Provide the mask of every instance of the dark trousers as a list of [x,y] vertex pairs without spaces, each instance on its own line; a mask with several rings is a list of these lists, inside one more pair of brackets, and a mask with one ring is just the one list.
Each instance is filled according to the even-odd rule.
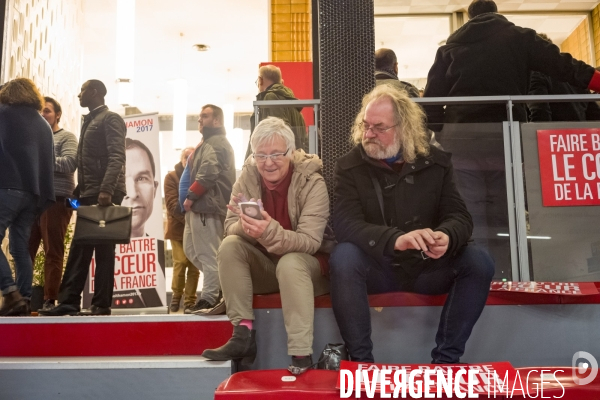
[[72,209],[67,208],[64,202],[66,198],[56,196],[56,203],[46,210],[33,224],[29,241],[29,252],[32,262],[34,262],[41,241],[42,242],[45,256],[44,271],[44,300],[57,299],[63,268],[65,247],[64,240],[66,233],[72,214]]
[[[59,303],[69,304],[79,307],[81,302],[81,294],[84,288],[93,254],[95,257],[95,266],[94,293],[91,304],[100,307],[106,308],[111,307],[114,281],[115,245],[82,245],[72,244],[69,253],[58,297]],[[97,204],[97,197],[80,198],[80,205],[92,205]],[[113,204],[120,205],[124,196],[115,194],[112,199]]]
[[374,362],[372,351],[370,311],[367,294],[403,291],[434,295],[449,293],[443,309],[436,337],[436,346],[431,353],[434,363],[457,363],[464,352],[467,340],[485,305],[494,271],[494,262],[486,251],[475,245],[465,246],[453,256],[447,256],[437,260],[430,259],[422,261],[417,269],[422,271],[415,276],[405,273],[401,266],[381,265],[352,243],[339,243],[330,256],[331,293],[333,309],[342,337],[353,361]]

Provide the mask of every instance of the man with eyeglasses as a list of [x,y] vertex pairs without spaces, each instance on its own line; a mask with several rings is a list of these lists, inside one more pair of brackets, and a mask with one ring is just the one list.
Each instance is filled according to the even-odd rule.
[[332,252],[330,260],[331,291],[333,310],[351,359],[360,362],[374,362],[368,295],[396,291],[405,291],[435,295],[448,293],[436,337],[436,347],[431,351],[432,363],[459,363],[472,329],[484,308],[494,270],[494,262],[485,250],[468,242],[473,228],[471,217],[453,181],[453,170],[450,155],[428,144],[425,131],[425,118],[422,109],[401,91],[388,85],[379,85],[363,99],[363,106],[356,118],[353,130],[354,149],[337,161],[335,176],[334,228],[338,244]]
[[234,152],[228,140],[223,126],[224,116],[221,108],[211,104],[203,106],[198,120],[199,130],[203,136],[203,140],[190,157],[188,163],[191,180],[191,184],[183,205],[185,212],[185,225],[183,237],[183,243],[185,255],[203,274],[203,285],[201,297],[193,308],[188,311],[194,314],[202,310],[213,309],[219,300],[220,287],[217,263],[217,252],[222,240],[224,232],[224,222],[233,184],[236,178]]

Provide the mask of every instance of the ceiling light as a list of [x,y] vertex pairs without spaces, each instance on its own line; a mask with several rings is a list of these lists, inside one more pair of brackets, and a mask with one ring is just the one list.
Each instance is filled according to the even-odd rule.
[[205,52],[203,51],[208,51],[210,48],[211,47],[205,44],[195,44],[192,46],[196,51]]

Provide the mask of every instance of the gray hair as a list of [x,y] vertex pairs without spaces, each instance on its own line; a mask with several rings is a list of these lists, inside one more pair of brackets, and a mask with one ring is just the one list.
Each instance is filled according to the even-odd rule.
[[289,151],[287,157],[292,158],[292,153],[296,150],[295,143],[295,137],[293,132],[289,126],[281,119],[276,117],[268,117],[260,122],[255,128],[251,136],[251,146],[253,153],[262,145],[273,141],[275,137],[279,137],[284,140]]
[[196,149],[192,146],[189,146],[185,148],[181,151],[180,158],[180,160],[182,163],[185,156],[187,151],[190,150],[194,151]]

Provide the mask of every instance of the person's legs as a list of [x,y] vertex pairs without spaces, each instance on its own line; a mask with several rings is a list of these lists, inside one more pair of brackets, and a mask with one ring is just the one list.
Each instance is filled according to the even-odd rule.
[[92,298],[91,305],[103,308],[110,308],[112,304],[112,298],[114,286],[115,247],[115,245],[95,245],[95,267],[96,265],[94,280],[94,294]]
[[172,255],[173,261],[173,275],[171,288],[173,293],[173,299],[181,299],[183,292],[185,284],[185,266],[187,261],[188,261],[183,250],[183,242],[175,240],[171,240]]
[[94,250],[94,246],[86,245],[72,244],[68,256],[62,281],[59,290],[58,300],[60,304],[67,304],[79,309],[81,301],[81,294],[84,288],[93,254]]
[[69,222],[72,215],[72,210],[67,208],[64,203],[64,198],[58,197],[56,203],[45,212],[40,218],[40,228],[46,256],[45,260],[44,269],[45,278],[44,285],[44,299],[47,300],[51,299],[55,301],[58,297],[58,291],[62,275],[64,260],[64,240]]
[[319,262],[315,257],[305,253],[287,253],[277,262],[276,274],[280,289],[284,321],[288,338],[288,354],[294,356],[307,356],[313,353],[312,345],[313,341],[314,311],[314,297],[329,292],[329,281],[322,275]]
[[15,263],[16,283],[22,296],[27,299],[31,299],[33,271],[29,251],[29,238],[31,227],[35,221],[36,213],[36,201],[34,196],[27,192],[22,201],[21,210],[11,224],[9,230],[9,249]]
[[[29,252],[32,263],[33,264],[37,255],[42,238],[40,225],[41,215],[40,218],[35,220],[33,224],[32,224],[29,242]],[[45,214],[43,212],[42,216]]]
[[219,274],[222,284],[223,293],[228,317],[234,326],[232,338],[224,345],[215,349],[207,349],[201,355],[211,360],[226,360],[241,359],[243,364],[252,364],[257,353],[255,333],[243,320],[253,320],[252,301],[252,293],[272,293],[278,291],[278,284],[275,274],[275,266],[272,261],[255,247],[240,237],[233,235],[225,238],[220,246],[218,256]]
[[329,260],[331,293],[333,310],[343,339],[353,361],[373,362],[371,334],[371,326],[369,306],[367,294],[390,292],[398,289],[397,281],[390,267],[380,265],[353,243],[339,243],[334,249]]
[[[219,277],[217,258],[218,249],[221,244],[224,232],[223,221],[221,216],[216,214],[199,214],[193,219],[200,218],[200,223],[195,222],[194,231],[194,250],[196,255],[196,259],[201,265],[201,269],[203,273],[203,286],[201,295],[201,299],[205,300],[212,305],[216,304],[221,289]],[[195,240],[198,235],[201,239]]]
[[197,290],[200,272],[186,257],[183,269],[185,273],[187,269],[187,275],[185,283],[184,294],[184,304],[189,307],[193,307],[196,302],[197,298]]
[[436,337],[436,346],[431,353],[434,363],[457,363],[464,353],[466,343],[485,305],[494,271],[494,263],[485,249],[473,244],[464,247],[454,256],[447,257],[437,260],[428,260],[423,263],[423,271],[416,279],[414,289],[416,293],[437,295],[438,294],[449,293],[443,309]]
[[[7,189],[0,189],[0,204],[3,204],[0,208],[0,242],[3,240],[7,229],[13,222],[20,210],[20,206],[21,198],[17,192]],[[0,289],[3,295],[6,295],[14,291],[18,290],[14,280],[10,266],[4,252],[0,251]]]
[[262,294],[278,292],[279,286],[275,271],[276,267],[270,259],[254,246],[239,236],[233,235],[225,238],[220,246],[218,254],[219,275],[228,317],[235,327],[243,320],[254,320],[252,305],[253,294]]

